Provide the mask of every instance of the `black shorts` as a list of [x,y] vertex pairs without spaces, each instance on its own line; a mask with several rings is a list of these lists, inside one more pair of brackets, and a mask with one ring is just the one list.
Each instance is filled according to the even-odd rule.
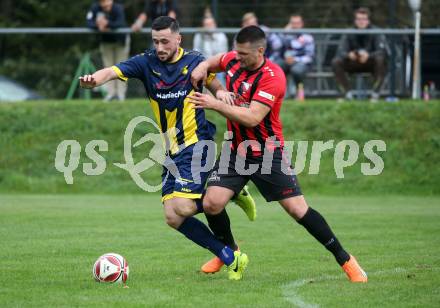
[[[260,192],[267,201],[279,201],[290,197],[302,195],[301,190],[296,177],[290,163],[284,160],[280,150],[275,150],[271,164],[270,160],[264,161],[262,156],[255,156],[247,155],[246,158],[240,156],[233,150],[229,156],[229,164],[226,157],[219,157],[207,181],[207,186],[218,186],[230,189],[237,195],[247,183],[250,179],[254,183]],[[236,166],[243,166],[244,163],[244,169]]]

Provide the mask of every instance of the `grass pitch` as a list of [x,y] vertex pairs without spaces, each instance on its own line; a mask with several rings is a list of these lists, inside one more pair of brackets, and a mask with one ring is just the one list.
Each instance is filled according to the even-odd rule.
[[[232,204],[228,206],[234,232],[241,249],[249,254],[250,262],[243,281],[229,282],[225,271],[212,275],[206,275],[199,272],[200,265],[211,257],[209,252],[200,248],[164,224],[162,216],[162,208],[157,195],[136,196],[122,195],[106,196],[86,195],[0,195],[0,234],[1,238],[0,263],[3,273],[0,283],[0,306],[57,306],[172,306],[227,307],[238,306],[261,307],[281,307],[319,305],[325,307],[398,307],[407,306],[438,307],[440,300],[440,197],[311,197],[308,202],[324,215],[345,247],[356,256],[369,275],[369,284],[350,284],[328,251],[323,249],[303,228],[292,221],[277,204],[268,204],[258,198],[258,217],[255,223],[248,222],[242,212]],[[90,271],[96,258],[105,252],[117,252],[126,257],[130,266],[129,288],[125,289],[118,285],[107,285],[94,282]]]

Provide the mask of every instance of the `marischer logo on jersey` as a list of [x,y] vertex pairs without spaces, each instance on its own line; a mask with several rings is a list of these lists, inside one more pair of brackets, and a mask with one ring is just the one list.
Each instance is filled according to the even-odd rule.
[[180,91],[180,90],[176,92],[171,92],[171,91],[167,93],[157,93],[156,96],[159,99],[172,99],[181,97],[185,97],[187,94],[187,90]]

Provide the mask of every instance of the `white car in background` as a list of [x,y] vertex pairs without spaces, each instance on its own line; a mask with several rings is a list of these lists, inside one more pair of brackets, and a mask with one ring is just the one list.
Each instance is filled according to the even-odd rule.
[[41,99],[44,98],[37,93],[27,88],[23,85],[17,82],[3,76],[0,76],[0,102],[14,102],[28,100],[32,100]]

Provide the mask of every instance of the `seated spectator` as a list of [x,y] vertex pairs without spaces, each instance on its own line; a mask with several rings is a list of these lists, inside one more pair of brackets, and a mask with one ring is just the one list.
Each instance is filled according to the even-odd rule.
[[[124,9],[121,4],[113,3],[113,0],[101,0],[98,2],[93,4],[87,14],[87,26],[92,29],[97,30],[103,33],[111,31],[126,26],[126,22],[125,18]],[[102,60],[105,67],[109,67],[115,63],[119,63],[127,58],[129,54],[129,36],[125,34],[118,34],[100,34],[100,51],[102,56]],[[108,101],[117,99],[121,101],[125,100],[127,87],[126,83],[119,82],[115,80],[107,83],[106,88],[107,94],[104,101]]]
[[[228,51],[228,41],[226,36],[224,33],[215,31],[217,25],[215,19],[211,15],[206,15],[202,23],[203,29],[211,31],[209,32],[199,33],[195,34],[193,42],[193,49],[198,51],[202,53],[206,58],[213,56],[220,53],[224,53]],[[224,73],[217,73],[217,77],[224,86],[225,84],[225,77]]]
[[143,26],[147,21],[149,19],[153,21],[158,17],[163,16],[167,16],[171,17],[175,19],[177,18],[177,11],[173,0],[152,0],[150,1],[145,1],[144,12],[140,13],[138,17],[131,27],[131,28],[135,33],[141,30]]
[[270,28],[264,25],[259,25],[257,16],[253,12],[249,12],[244,14],[242,18],[242,28],[253,25],[258,26],[265,32],[267,41],[267,46],[265,56],[275,63],[281,66],[283,50],[283,45],[282,36],[276,33],[271,33]]
[[[338,100],[343,101],[344,99],[353,100],[353,95],[350,89],[349,82],[345,73],[358,73],[365,72],[372,73],[374,78],[374,82],[370,102],[377,102],[379,98],[379,94],[386,72],[386,43],[384,35],[366,34],[352,34],[344,36],[338,55],[332,61],[332,66],[335,78],[344,97]],[[355,29],[369,29],[376,28],[370,22],[370,11],[366,8],[360,8],[355,11],[354,18]]]
[[[307,73],[310,69],[313,62],[315,47],[314,40],[311,35],[302,33],[295,33],[293,34],[286,34],[284,37],[284,50],[282,66],[287,76],[295,82],[296,95],[296,99],[301,101],[304,100],[304,81]],[[290,16],[289,22],[284,29],[291,29],[297,30],[304,28],[303,16],[296,14]]]

